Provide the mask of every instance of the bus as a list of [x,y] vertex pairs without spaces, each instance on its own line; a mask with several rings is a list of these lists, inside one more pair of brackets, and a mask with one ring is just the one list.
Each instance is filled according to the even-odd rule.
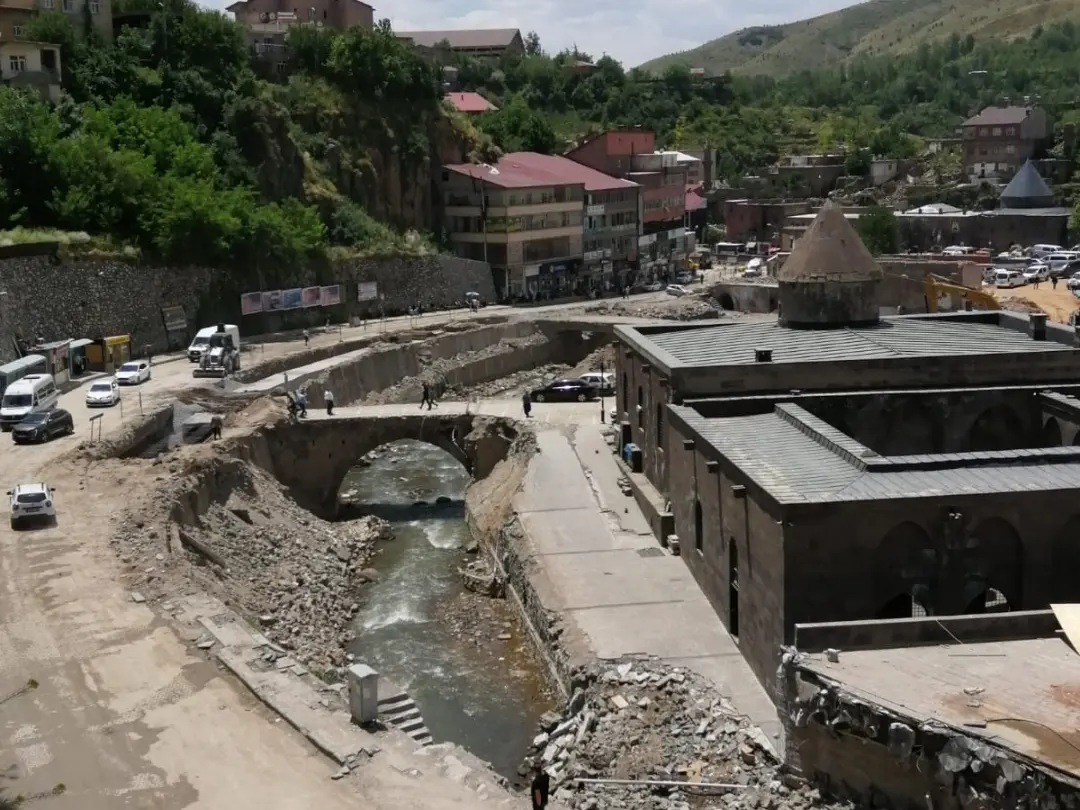
[[40,374],[45,375],[49,374],[46,357],[39,354],[29,354],[10,363],[0,366],[0,397],[9,385],[31,374]]

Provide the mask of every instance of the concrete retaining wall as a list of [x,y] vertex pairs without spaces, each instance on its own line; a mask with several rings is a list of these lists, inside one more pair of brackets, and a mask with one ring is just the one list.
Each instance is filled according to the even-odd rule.
[[79,449],[87,458],[98,459],[117,457],[128,457],[138,453],[145,445],[165,434],[172,426],[174,414],[174,406],[170,404],[161,407],[140,418],[134,419],[124,426],[118,436],[102,441],[85,441]]
[[[360,315],[376,316],[379,305],[356,302],[358,281],[375,281],[384,299],[380,304],[389,312],[402,311],[419,301],[427,308],[443,308],[462,299],[471,290],[492,301],[495,293],[488,264],[453,257],[435,256],[422,258],[355,261],[319,272],[301,270],[289,277],[267,278],[264,283],[270,289],[321,284],[345,284],[345,302],[340,306],[243,317],[239,313],[239,295],[256,285],[245,279],[253,275],[191,267],[148,267],[114,259],[61,260],[52,255],[28,255],[0,260],[0,323],[0,363],[14,358],[13,337],[28,341],[86,337],[94,339],[116,334],[130,334],[138,353],[148,346],[155,354],[185,345],[195,330],[222,320],[240,324],[243,336],[323,323],[328,315],[338,322]],[[161,308],[183,306],[187,321],[187,330],[170,334],[166,332]]]

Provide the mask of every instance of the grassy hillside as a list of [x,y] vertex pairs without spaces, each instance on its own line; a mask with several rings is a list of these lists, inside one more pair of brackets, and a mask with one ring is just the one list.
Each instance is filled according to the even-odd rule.
[[875,55],[913,51],[921,42],[941,39],[955,33],[962,37],[971,34],[977,39],[1014,37],[1027,34],[1038,25],[1069,19],[1080,23],[1080,0],[870,0],[833,13],[784,25],[748,28],[708,42],[695,49],[658,58],[642,65],[644,69],[659,72],[676,63],[703,68],[712,76],[728,71],[745,74],[761,74],[781,77],[803,69],[814,69],[832,65],[858,55]]

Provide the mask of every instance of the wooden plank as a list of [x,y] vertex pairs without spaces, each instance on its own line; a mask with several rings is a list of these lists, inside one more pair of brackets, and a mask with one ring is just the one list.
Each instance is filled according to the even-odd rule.
[[1075,603],[1067,604],[1052,604],[1051,608],[1061,627],[1074,651],[1080,651],[1080,604]]

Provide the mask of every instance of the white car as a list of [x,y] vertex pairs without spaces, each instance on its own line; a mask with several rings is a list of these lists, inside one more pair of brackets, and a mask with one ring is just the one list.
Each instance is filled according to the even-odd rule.
[[667,294],[675,297],[690,295],[692,292],[681,285],[675,284],[673,285],[668,285],[666,289]]
[[119,387],[114,377],[109,379],[93,382],[87,391],[85,398],[87,407],[110,407],[116,405],[120,398]]
[[1067,279],[1066,285],[1067,289],[1075,291],[1076,290],[1080,290],[1080,272],[1078,272],[1073,275]]
[[602,396],[609,396],[613,395],[615,388],[615,378],[614,374],[607,372],[602,373],[598,372],[589,372],[584,374],[580,375],[580,379],[597,388]]
[[953,257],[965,256],[975,251],[974,249],[966,246],[948,246],[942,250],[942,255]]
[[13,530],[35,522],[50,524],[55,522],[56,516],[53,492],[47,484],[43,483],[20,484],[7,493],[10,499],[10,522]]
[[655,282],[645,285],[644,290],[647,292],[658,292],[663,290],[663,285],[659,282]]
[[115,377],[116,382],[121,385],[136,385],[150,380],[151,376],[151,372],[150,363],[146,360],[138,360],[123,364],[117,371]]
[[1023,272],[1023,277],[1026,283],[1049,281],[1050,277],[1050,267],[1046,264],[1042,263],[1038,263],[1029,266]]

